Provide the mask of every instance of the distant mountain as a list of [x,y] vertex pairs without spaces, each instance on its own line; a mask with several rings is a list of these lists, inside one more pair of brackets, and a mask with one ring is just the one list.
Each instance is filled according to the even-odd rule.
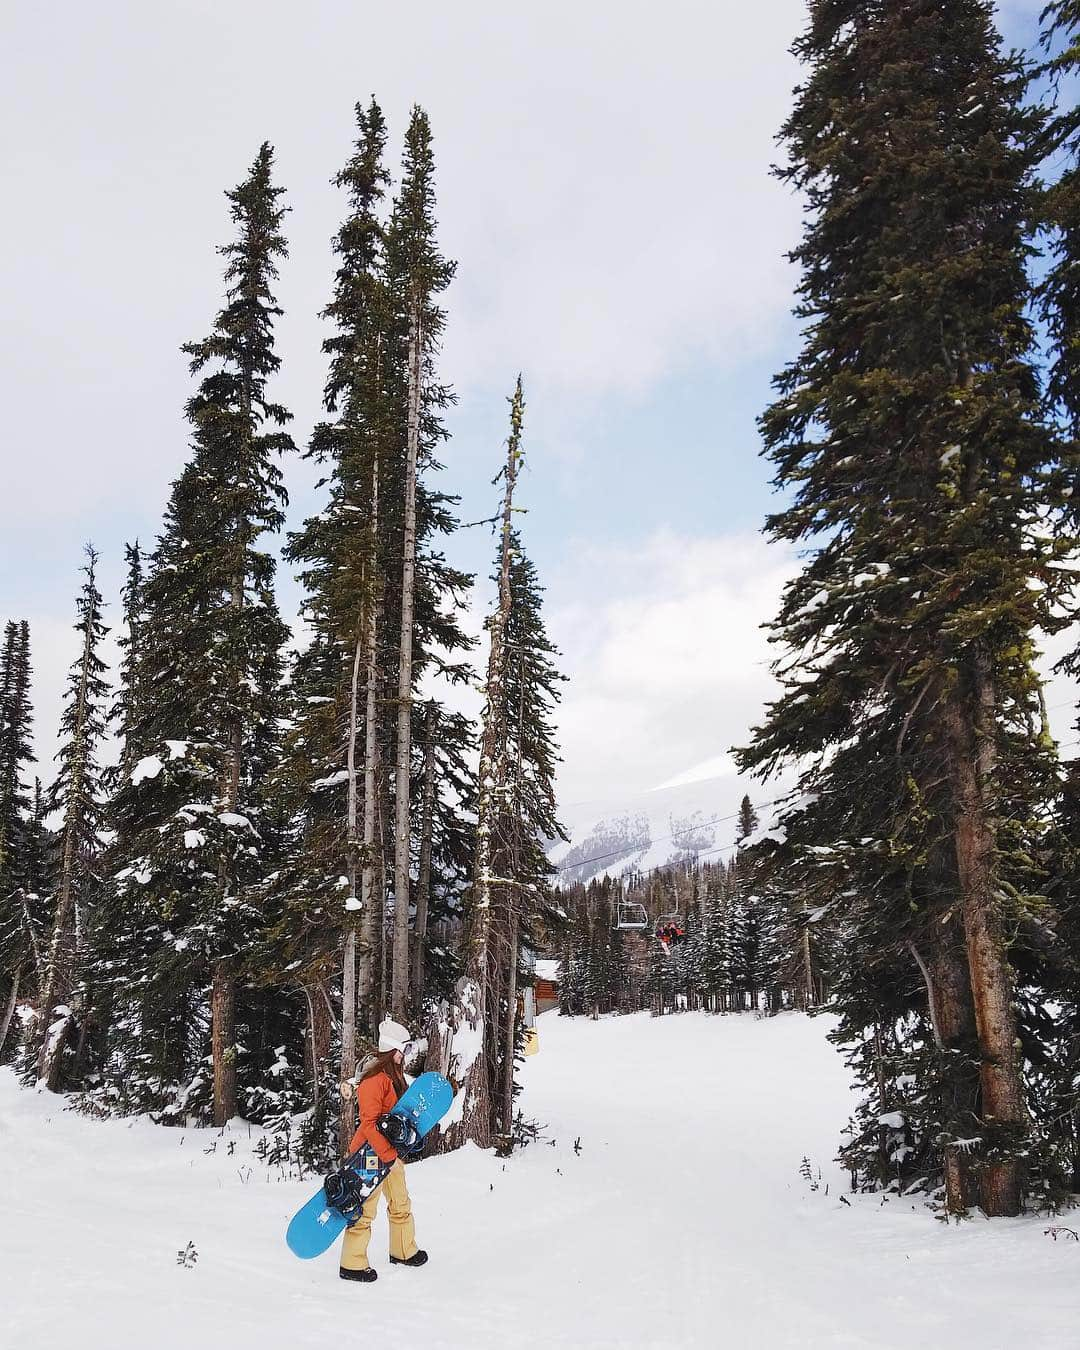
[[558,880],[562,885],[604,876],[620,876],[635,869],[645,871],[694,857],[722,860],[730,856],[735,840],[739,802],[749,790],[753,802],[761,789],[739,778],[727,756],[705,762],[649,791],[626,796],[559,806],[571,842],[557,844],[548,854],[559,869]]

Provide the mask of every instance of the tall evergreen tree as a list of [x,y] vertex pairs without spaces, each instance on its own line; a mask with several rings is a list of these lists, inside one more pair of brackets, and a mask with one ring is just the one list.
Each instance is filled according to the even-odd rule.
[[1080,438],[1080,100],[1075,96],[1080,75],[1080,0],[1052,0],[1044,12],[1044,43],[1052,52],[1047,65],[1060,95],[1059,111],[1052,124],[1050,140],[1054,153],[1065,155],[1065,167],[1046,195],[1046,219],[1053,232],[1053,262],[1042,289],[1043,311],[1053,345],[1048,393],[1052,405],[1064,416],[1074,438]]
[[778,983],[780,966],[780,924],[777,909],[767,896],[737,885],[732,902],[728,943],[728,977],[738,1005],[753,1011],[759,1009],[763,999],[770,1010],[776,1011],[774,991]]
[[[480,1051],[465,1068],[462,1135],[485,1147],[494,1135],[509,1136],[512,1122],[515,1058],[519,1046],[518,981],[523,941],[533,945],[558,925],[549,887],[553,869],[545,854],[551,840],[565,837],[556,815],[554,780],[558,759],[552,718],[561,680],[542,616],[542,591],[513,524],[513,495],[521,467],[524,397],[520,375],[512,398],[506,463],[496,478],[504,487],[496,565],[497,601],[487,624],[490,641],[481,736],[475,863],[468,918],[466,970],[457,994],[459,1018],[482,1040]],[[594,1004],[603,999],[609,981],[603,965],[609,937],[610,917],[589,937],[585,956],[587,995]]]
[[706,865],[704,880],[704,899],[702,923],[698,941],[699,947],[698,961],[699,987],[706,1000],[706,1007],[713,1011],[720,1011],[730,985],[729,933],[731,902],[726,868]]
[[6,626],[3,647],[0,653],[0,895],[4,893],[18,881],[23,826],[30,806],[30,800],[23,774],[24,766],[34,761],[32,746],[32,712],[30,698],[31,671],[29,629],[27,622],[10,621]]
[[91,922],[89,913],[100,887],[98,863],[104,808],[104,776],[99,757],[108,719],[108,686],[99,647],[108,631],[102,619],[103,604],[96,578],[98,555],[91,545],[86,550],[85,582],[77,599],[75,631],[80,637],[80,651],[69,676],[60,730],[59,772],[50,792],[50,806],[62,819],[60,854],[53,914],[53,927],[39,1012],[38,1078],[53,1092],[60,1087],[71,1028],[81,1024],[84,1045],[88,1016],[84,983],[87,932]]
[[44,934],[45,920],[37,892],[31,889],[27,873],[34,835],[32,801],[24,776],[24,767],[33,762],[32,731],[30,639],[28,622],[8,621],[0,654],[0,977],[3,981],[0,1048],[3,1052],[18,999],[34,997],[44,977]]
[[[777,378],[778,399],[761,419],[767,449],[793,501],[767,522],[773,537],[813,546],[812,560],[788,587],[773,633],[792,653],[777,667],[785,688],[741,762],[760,771],[798,760],[808,794],[785,819],[790,850],[829,846],[848,894],[857,875],[877,905],[866,937],[877,951],[907,952],[916,940],[941,976],[926,993],[946,1048],[977,1032],[980,1155],[977,1159],[980,1203],[989,1215],[1018,1212],[1032,1140],[1018,1045],[1007,931],[1014,910],[1024,910],[1024,879],[1010,878],[1000,820],[1011,780],[1030,781],[1031,763],[1047,751],[1027,734],[1037,697],[1031,631],[1056,626],[1053,605],[1067,584],[1039,520],[1057,504],[1048,473],[1058,449],[1040,417],[1023,243],[1041,113],[1024,105],[1025,71],[1001,52],[987,0],[858,3],[817,0],[795,51],[809,70],[784,133],[791,160],[781,176],[805,191],[810,219],[798,251],[806,342],[799,360]],[[952,1178],[949,1204],[962,1209],[970,1193]]]
[[118,687],[112,711],[112,720],[121,748],[117,779],[122,782],[142,756],[133,738],[133,730],[142,715],[140,704],[144,694],[137,684],[142,650],[142,628],[145,616],[144,611],[145,572],[143,555],[137,542],[125,545],[127,572],[121,595],[122,611],[122,632],[117,641],[122,655],[118,671]]
[[[1024,1050],[1031,1065],[1030,1099],[1034,1115],[1060,1147],[1063,1167],[1071,1191],[1080,1186],[1080,1125],[1075,1106],[1080,1097],[1080,761],[1074,756],[1066,763],[1049,854],[1047,888],[1053,906],[1027,923],[1022,938],[1031,941],[1039,971],[1034,989],[1022,992]],[[1049,233],[1050,266],[1041,289],[1042,315],[1049,334],[1047,405],[1076,446],[1080,441],[1080,99],[1080,3],[1076,0],[1053,0],[1043,11],[1043,41],[1056,107],[1048,132],[1048,171],[1056,175],[1043,196],[1042,223]],[[1063,538],[1071,545],[1076,539],[1078,522],[1075,488],[1060,523]],[[1080,667],[1080,647],[1075,643],[1058,667],[1075,676]]]
[[227,194],[237,239],[220,250],[226,259],[226,302],[206,340],[186,346],[193,373],[206,372],[185,410],[193,432],[193,458],[174,485],[163,528],[142,593],[144,613],[135,681],[140,693],[129,734],[142,754],[118,792],[115,808],[122,851],[115,861],[116,905],[137,921],[138,971],[126,973],[128,1001],[137,1002],[123,1022],[133,1037],[149,1102],[170,1115],[194,1108],[211,1086],[202,1066],[209,1029],[214,1122],[222,1123],[235,1113],[237,1084],[236,981],[240,963],[260,925],[257,891],[275,842],[266,800],[266,780],[277,755],[281,706],[281,649],[287,635],[273,595],[274,560],[262,537],[281,526],[285,496],[276,457],[291,448],[287,411],[269,398],[266,386],[281,365],[273,344],[275,261],[286,254],[279,189],[271,184],[272,149],[262,146],[245,181]]
[[[553,841],[567,838],[556,813],[555,782],[559,758],[554,719],[563,680],[557,666],[558,652],[548,635],[542,612],[543,594],[535,566],[524,552],[519,532],[511,529],[509,581],[510,606],[505,631],[506,656],[503,686],[506,783],[499,809],[503,818],[495,834],[506,842],[506,912],[500,966],[504,977],[499,1009],[498,1052],[493,1083],[495,1110],[492,1121],[504,1136],[510,1133],[515,1093],[514,1064],[522,1032],[517,1013],[518,976],[523,944],[534,950],[560,930],[562,919],[552,899],[551,881],[555,871],[546,854]],[[610,947],[611,907],[602,895],[597,902],[592,980],[598,1006],[609,1012],[614,994]]]
[[[375,100],[356,109],[358,135],[353,155],[334,181],[348,193],[348,212],[333,245],[339,261],[333,298],[323,314],[335,330],[322,344],[330,362],[323,403],[331,418],[315,427],[308,455],[327,468],[328,505],[289,541],[288,556],[301,564],[312,643],[299,658],[294,679],[297,713],[288,741],[287,762],[297,812],[285,930],[304,934],[300,981],[315,985],[310,1008],[324,1004],[330,967],[342,960],[342,1081],[355,1072],[358,1005],[362,1034],[372,1043],[377,1022],[375,961],[384,908],[376,856],[379,786],[384,776],[379,760],[383,695],[380,641],[384,575],[389,566],[381,508],[393,453],[397,399],[402,380],[385,269],[385,232],[378,213],[388,179],[383,163],[386,133],[381,110]],[[354,1102],[350,1093],[342,1108],[340,1135],[343,1148],[354,1129]]]
[[[466,757],[472,733],[466,721],[429,696],[420,704],[415,691],[426,674],[466,677],[453,654],[469,645],[454,614],[469,579],[449,566],[432,547],[433,538],[455,526],[444,499],[423,481],[443,432],[438,416],[450,396],[434,382],[434,361],[443,319],[432,298],[450,277],[435,248],[430,134],[423,113],[415,112],[406,151],[404,183],[387,227],[383,225],[385,125],[377,103],[356,109],[358,133],[353,155],[336,180],[349,194],[348,213],[334,245],[339,261],[333,298],[325,313],[335,329],[323,346],[331,361],[324,400],[330,418],[315,429],[309,454],[327,467],[328,505],[290,540],[289,557],[301,564],[312,643],[298,658],[293,680],[295,712],[282,776],[292,804],[290,859],[281,881],[288,898],[277,937],[291,979],[317,985],[323,996],[307,988],[309,1009],[324,1006],[327,975],[342,961],[341,1082],[352,1078],[358,1046],[373,1046],[386,1000],[386,977],[398,980],[399,1017],[418,1011],[418,987],[427,973],[427,925],[454,904],[471,854],[467,820],[471,791]],[[387,949],[384,921],[395,866],[404,857],[416,880],[416,929],[410,950]],[[408,805],[406,855],[390,823],[396,799]],[[352,1133],[354,1097],[345,1094],[340,1127],[342,1142]],[[403,796],[398,751],[407,741],[409,775]],[[408,671],[408,716],[403,743],[401,689]],[[409,940],[409,905],[394,910]],[[404,587],[403,556],[412,556],[412,581]],[[443,986],[450,973],[437,960],[431,968]],[[420,345],[409,343],[414,319],[420,324]],[[400,1012],[400,989],[406,990],[408,1011]],[[412,614],[404,620],[406,591]]]
[[394,911],[391,1009],[396,1017],[406,1017],[410,1003],[409,960],[412,776],[413,692],[417,676],[416,637],[418,589],[417,554],[433,522],[425,520],[419,487],[422,473],[432,465],[434,447],[445,435],[438,413],[451,402],[450,391],[436,383],[435,364],[446,317],[437,300],[449,285],[456,267],[440,253],[435,236],[434,162],[430,124],[424,110],[414,107],[406,135],[402,180],[387,235],[388,280],[399,323],[406,377],[405,451],[396,473],[394,523],[400,519],[400,542],[401,576],[397,610],[399,618],[397,712],[394,746]]
[[[522,458],[521,443],[524,403],[520,376],[512,401],[506,463],[495,480],[504,483],[495,607],[488,621],[489,652],[481,728],[475,868],[468,925],[466,969],[458,999],[460,1012],[479,1045],[464,1073],[463,1135],[484,1148],[490,1144],[497,1094],[497,1067],[500,1055],[500,988],[510,956],[513,902],[513,835],[508,836],[507,796],[509,789],[508,728],[511,712],[507,704],[508,629],[513,599],[511,584],[513,494]],[[516,975],[517,947],[514,941],[512,964]]]

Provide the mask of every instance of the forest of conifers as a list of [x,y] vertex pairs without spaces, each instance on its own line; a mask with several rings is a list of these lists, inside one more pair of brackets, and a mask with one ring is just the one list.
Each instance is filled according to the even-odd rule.
[[[505,1125],[505,1059],[514,1060],[517,956],[547,907],[545,840],[555,838],[553,711],[559,681],[540,611],[540,586],[512,517],[514,485],[523,456],[524,389],[512,389],[506,450],[491,457],[502,503],[493,516],[497,600],[489,622],[485,708],[479,729],[447,703],[447,690],[478,677],[460,620],[474,580],[446,563],[439,541],[455,528],[454,501],[431,486],[452,393],[437,380],[443,292],[455,268],[437,249],[433,147],[427,115],[414,108],[392,201],[382,111],[358,105],[355,150],[336,180],[345,205],[326,320],[324,418],[301,449],[289,434],[290,412],[273,400],[275,281],[286,252],[284,201],[267,144],[227,199],[234,233],[224,247],[226,294],[206,338],[185,346],[195,386],[186,408],[192,454],[174,483],[154,548],[127,544],[127,579],[120,602],[120,669],[107,672],[101,654],[110,612],[99,592],[91,547],[75,607],[79,651],[66,688],[57,776],[46,786],[32,776],[31,639],[26,622],[8,622],[0,659],[0,946],[5,987],[0,1047],[24,1075],[96,1112],[148,1112],[161,1121],[222,1123],[237,1113],[271,1125],[305,1113],[302,1149],[320,1159],[353,1134],[354,1099],[336,1088],[351,1080],[384,1015],[425,1026],[465,976],[464,1001],[485,1031],[483,1050],[455,1068],[468,1089],[467,1130],[479,1140]],[[284,555],[305,586],[306,644],[295,654],[275,597],[273,537],[284,526],[283,456],[305,454],[321,467],[323,508],[286,537]],[[460,942],[463,892],[474,881],[469,953]]]
[[[1028,54],[1004,52],[988,0],[815,0],[795,51],[803,67],[775,171],[805,202],[796,312],[802,337],[759,424],[777,495],[766,533],[800,558],[771,623],[778,691],[736,756],[744,774],[795,784],[775,813],[725,864],[693,860],[661,874],[559,889],[547,854],[561,835],[555,793],[560,672],[513,499],[527,442],[524,389],[510,371],[507,445],[492,454],[495,599],[478,652],[461,623],[473,583],[444,557],[456,502],[435,485],[453,393],[439,379],[442,300],[456,267],[439,252],[431,126],[414,108],[393,184],[380,106],[358,105],[354,150],[338,176],[343,211],[325,316],[323,420],[298,444],[275,394],[275,282],[287,256],[285,203],[268,144],[230,193],[224,300],[191,344],[190,458],[177,474],[152,548],[129,542],[124,594],[106,605],[88,549],[55,776],[34,774],[31,632],[13,619],[0,648],[0,1058],[89,1111],[221,1124],[236,1114],[299,1131],[309,1157],[327,1157],[352,1133],[352,1099],[340,1096],[388,1013],[426,1034],[429,1065],[449,1072],[465,1097],[448,1144],[512,1137],[523,956],[560,953],[564,1012],[827,1009],[863,1094],[841,1152],[856,1185],[941,1194],[946,1211],[1006,1215],[1080,1191],[1080,762],[1050,736],[1039,651],[1048,636],[1064,644],[1063,672],[1079,671],[1080,451],[1080,1],[1048,6],[1042,45]],[[305,588],[300,648],[275,599],[276,543],[286,521],[281,460],[299,454],[320,466],[322,509],[284,537],[283,556]],[[679,919],[685,933],[669,947],[617,923],[624,902]],[[455,710],[454,685],[480,681],[486,702],[478,725]],[[100,655],[107,626],[118,628],[122,660],[108,671]]]

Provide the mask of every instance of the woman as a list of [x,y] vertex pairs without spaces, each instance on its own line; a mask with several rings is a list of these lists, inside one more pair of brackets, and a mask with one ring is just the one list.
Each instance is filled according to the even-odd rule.
[[350,1143],[350,1154],[368,1142],[382,1162],[393,1162],[390,1172],[364,1203],[360,1219],[345,1231],[339,1273],[341,1278],[363,1282],[375,1281],[378,1273],[368,1265],[367,1253],[372,1223],[377,1213],[380,1193],[386,1195],[390,1229],[390,1262],[421,1267],[427,1260],[427,1253],[417,1247],[404,1166],[393,1146],[377,1129],[376,1120],[393,1107],[407,1089],[402,1067],[410,1039],[407,1029],[388,1018],[380,1027],[379,1052],[366,1063],[357,1087],[360,1123]]

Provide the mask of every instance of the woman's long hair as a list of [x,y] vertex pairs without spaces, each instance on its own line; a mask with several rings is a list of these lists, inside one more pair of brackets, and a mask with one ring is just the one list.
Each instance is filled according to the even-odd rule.
[[406,1092],[407,1087],[402,1068],[394,1059],[395,1052],[393,1050],[377,1054],[360,1076],[361,1082],[380,1073],[385,1073],[390,1078],[399,1098]]

